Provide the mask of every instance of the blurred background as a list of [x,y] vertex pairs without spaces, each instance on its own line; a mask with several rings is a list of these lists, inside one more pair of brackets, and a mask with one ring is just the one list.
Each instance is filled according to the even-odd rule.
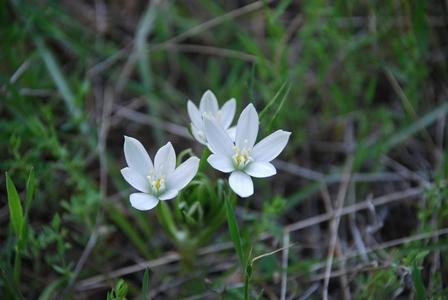
[[[124,166],[123,135],[139,138],[152,155],[169,139],[177,151],[189,148],[200,157],[203,147],[191,140],[186,106],[188,98],[197,104],[207,88],[215,93],[221,105],[233,96],[237,101],[237,115],[250,102],[261,112],[262,136],[278,128],[293,132],[288,146],[276,162],[278,176],[255,181],[255,196],[237,201],[236,214],[244,237],[256,256],[280,250],[254,262],[250,296],[262,299],[446,299],[448,292],[448,231],[447,94],[448,1],[293,1],[141,1],[137,0],[49,1],[0,0],[0,228],[0,293],[7,299],[102,299],[109,292],[110,299],[141,299],[142,287],[154,299],[243,299],[241,272],[224,223],[200,250],[193,270],[183,271],[177,251],[161,229],[154,211],[140,212],[132,209],[127,198],[132,191],[118,172]],[[17,189],[25,216],[24,232],[19,234],[11,217],[11,199],[6,198],[6,171]],[[210,178],[224,178],[223,174],[207,169]]]

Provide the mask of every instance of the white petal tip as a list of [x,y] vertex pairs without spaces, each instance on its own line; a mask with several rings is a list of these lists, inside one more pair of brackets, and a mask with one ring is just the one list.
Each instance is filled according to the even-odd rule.
[[234,191],[239,197],[243,198],[247,198],[253,195],[254,193],[253,191],[248,193],[241,193]]
[[242,198],[247,198],[253,195],[253,192],[252,194],[244,195],[238,195]]
[[250,196],[254,194],[254,188],[252,180],[250,176],[240,171],[234,171],[236,172],[232,172],[229,178],[229,184],[231,189],[239,196],[243,198],[249,197]]
[[120,171],[121,174],[124,175],[122,174],[127,171],[124,171],[129,167],[124,167],[126,168],[122,168]]
[[142,193],[135,193],[130,195],[129,199],[132,207],[136,209],[141,211],[145,211],[149,210],[153,208],[158,204],[159,200],[155,197],[151,195]]

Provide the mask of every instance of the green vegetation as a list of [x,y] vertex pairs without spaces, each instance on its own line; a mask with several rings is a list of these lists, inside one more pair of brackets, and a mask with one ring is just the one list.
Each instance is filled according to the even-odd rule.
[[[301,296],[318,299],[389,299],[409,296],[418,299],[445,299],[448,294],[448,139],[447,4],[442,1],[256,1],[242,6],[241,1],[78,1],[42,1],[0,0],[0,228],[0,294],[2,299],[132,299],[296,299]],[[213,90],[221,104],[233,97],[237,100],[237,116],[248,103],[253,103],[260,114],[260,138],[277,129],[292,131],[291,141],[275,163],[279,174],[268,179],[254,180],[256,193],[251,198],[239,199],[228,189],[227,177],[206,164],[207,150],[190,138],[187,99],[197,103],[207,89]],[[132,191],[119,172],[124,166],[123,135],[137,137],[152,154],[170,139],[176,149],[190,149],[180,155],[201,157],[200,174],[175,200],[164,202],[149,212],[136,211],[128,202]]]

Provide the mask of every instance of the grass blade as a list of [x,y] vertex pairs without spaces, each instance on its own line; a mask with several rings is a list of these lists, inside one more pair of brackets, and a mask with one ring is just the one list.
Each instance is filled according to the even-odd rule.
[[421,273],[417,264],[413,264],[412,269],[412,277],[414,284],[416,295],[415,294],[417,300],[422,300],[426,299],[425,294],[425,289],[421,275]]
[[388,139],[386,141],[383,145],[383,151],[386,152],[395,146],[406,140],[406,139],[434,122],[439,118],[447,113],[448,113],[448,101],[425,115],[417,121],[402,129],[396,134],[392,136]]
[[43,60],[48,71],[63,99],[70,114],[75,121],[75,122],[79,122],[79,127],[82,133],[86,134],[87,137],[89,137],[88,142],[92,145],[93,143],[91,134],[88,123],[83,120],[83,116],[82,112],[78,107],[76,103],[76,99],[66,80],[64,75],[58,63],[53,54],[47,47],[44,41],[41,37],[38,36],[34,38],[34,42],[37,48],[40,55]]
[[225,198],[225,205],[228,224],[229,230],[230,235],[236,251],[239,258],[242,270],[244,273],[246,264],[242,245],[240,233],[236,218],[234,212],[233,208],[230,202],[230,196],[226,197]]
[[23,295],[21,294],[20,289],[18,285],[13,277],[13,272],[11,272],[10,268],[2,264],[5,262],[1,262],[0,265],[0,277],[2,281],[2,299],[25,299]]
[[151,32],[153,28],[153,24],[155,19],[156,13],[156,7],[158,1],[151,1],[144,14],[138,26],[138,30],[136,36],[136,47],[139,63],[139,71],[146,89],[151,89],[151,80],[150,63],[148,59],[147,38]]
[[79,121],[81,117],[81,113],[80,109],[76,105],[76,103],[74,95],[69,87],[61,70],[58,63],[52,53],[47,47],[41,37],[35,37],[34,40],[39,53],[45,64],[55,84],[62,96],[70,113],[75,120]]
[[25,209],[25,215],[27,215],[31,205],[31,203],[35,189],[36,181],[35,182],[34,170],[35,169],[31,168],[29,174],[26,184],[26,190]]
[[264,108],[264,109],[260,112],[259,117],[261,120],[265,114],[270,108],[277,100],[282,93],[287,84],[287,82],[285,82],[280,88],[271,100]]
[[281,100],[279,105],[278,105],[276,110],[272,117],[268,127],[268,131],[270,132],[272,128],[272,126],[275,120],[282,109],[291,89],[291,84],[288,84],[285,92]]
[[20,240],[22,233],[22,227],[24,222],[24,218],[23,211],[19,196],[14,184],[6,171],[6,183],[8,203],[10,214],[10,218],[13,229],[16,235]]
[[66,283],[66,279],[63,277],[53,281],[45,287],[45,288],[39,296],[38,300],[47,300],[54,299],[55,295],[59,289],[63,287]]
[[146,268],[145,271],[143,279],[143,284],[142,288],[143,298],[144,300],[148,300],[150,299],[149,294],[149,268]]

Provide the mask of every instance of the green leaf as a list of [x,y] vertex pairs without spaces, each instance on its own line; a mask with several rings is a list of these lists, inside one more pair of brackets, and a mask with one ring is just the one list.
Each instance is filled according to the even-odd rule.
[[244,285],[244,299],[247,300],[249,299],[249,288],[250,280],[252,273],[252,267],[253,269],[252,263],[249,263],[246,267]]
[[448,101],[431,111],[427,113],[422,117],[416,121],[398,131],[398,132],[391,136],[386,140],[382,146],[382,151],[386,152],[397,145],[398,145],[419,131],[437,121],[439,118],[448,113]]
[[126,282],[123,279],[119,279],[115,286],[112,290],[107,293],[107,299],[110,300],[126,300],[127,292],[128,294],[128,286]]
[[27,215],[31,205],[31,203],[35,189],[36,181],[35,182],[34,170],[35,169],[31,168],[29,174],[26,185],[26,190],[25,209],[25,214]]
[[24,220],[23,211],[19,196],[13,182],[10,178],[6,171],[6,185],[7,191],[8,203],[10,214],[10,218],[15,235],[20,238],[22,234],[22,228]]
[[151,33],[153,29],[154,22],[157,15],[156,6],[157,8],[157,2],[150,2],[148,6],[142,16],[139,22],[135,39],[136,45],[137,54],[139,63],[138,65],[141,77],[144,85],[146,89],[150,90],[152,86],[152,82],[149,57],[147,43],[147,38]]
[[145,271],[143,279],[143,284],[142,288],[143,298],[144,300],[148,300],[150,299],[149,294],[149,268],[146,268]]
[[419,268],[415,262],[412,267],[412,277],[414,284],[416,295],[416,299],[418,300],[422,300],[426,299],[425,296],[425,289],[421,275],[420,269]]
[[83,115],[82,110],[78,107],[76,99],[62,71],[59,63],[51,51],[46,45],[45,41],[39,36],[34,36],[34,42],[37,48],[38,52],[42,59],[53,81],[62,97],[69,112],[74,120],[79,123],[79,127],[82,133],[85,134],[88,143],[93,147],[94,141],[92,137],[89,124],[85,121]]
[[174,222],[173,216],[169,207],[165,201],[160,201],[156,208],[157,218],[158,216],[159,221],[166,231],[170,234],[173,239],[177,241],[178,239],[178,235],[177,233],[178,231]]
[[230,235],[236,251],[239,258],[241,267],[244,273],[246,265],[242,244],[242,243],[240,234],[239,229],[233,208],[230,202],[230,196],[226,197],[225,198],[225,204],[227,219],[229,230]]
[[62,277],[53,281],[48,285],[45,288],[39,296],[38,300],[47,300],[54,299],[54,296],[57,291],[66,284],[66,278]]
[[21,294],[20,289],[17,283],[13,277],[13,273],[9,266],[3,265],[6,262],[1,262],[0,265],[0,277],[2,281],[2,298],[9,299],[25,299],[23,295]]
[[291,89],[291,84],[288,84],[285,93],[284,93],[279,105],[278,105],[276,110],[272,117],[268,127],[268,131],[271,131],[273,123],[274,123],[278,115],[282,109],[289,94]]
[[267,112],[270,108],[278,99],[286,87],[287,86],[287,82],[284,82],[273,98],[271,100],[264,108],[260,113],[259,115],[259,119],[262,119]]
[[427,50],[429,38],[429,30],[428,25],[427,18],[426,14],[428,13],[427,9],[427,4],[430,1],[422,0],[417,0],[415,1],[411,1],[412,4],[410,6],[412,10],[411,18],[415,36],[417,41],[417,45],[420,51],[420,55],[423,56]]
[[42,38],[38,36],[34,37],[34,42],[38,50],[39,54],[44,62],[49,72],[65,103],[71,115],[78,121],[81,119],[82,113],[76,104],[75,98],[57,61],[52,52],[48,48]]

